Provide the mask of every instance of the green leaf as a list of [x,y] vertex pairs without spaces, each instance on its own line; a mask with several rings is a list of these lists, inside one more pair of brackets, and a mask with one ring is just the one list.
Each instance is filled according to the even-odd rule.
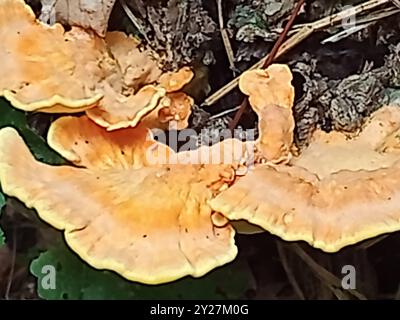
[[36,158],[40,161],[50,164],[56,165],[65,163],[65,160],[49,147],[46,142],[42,137],[38,135],[28,126],[26,113],[22,111],[15,109],[4,99],[0,99],[0,128],[7,127],[13,127],[18,130],[18,131],[24,139]]
[[[4,206],[5,206],[6,200],[4,195],[0,188],[0,215],[1,217],[1,212]],[[5,240],[4,233],[0,226],[0,247],[4,245],[5,244]]]
[[386,104],[400,106],[400,89],[398,88],[387,88],[385,92]]
[[232,17],[229,21],[228,24],[235,27],[239,29],[240,28],[246,25],[252,25],[256,27],[261,29],[266,30],[268,26],[267,23],[259,13],[250,6],[246,5],[240,5],[236,7]]
[[[31,263],[30,271],[37,279],[38,294],[41,298],[48,299],[171,299],[238,299],[243,298],[246,291],[250,288],[251,274],[248,268],[244,263],[237,261],[229,265],[214,271],[200,279],[187,278],[168,284],[157,286],[149,286],[127,281],[116,274],[111,272],[95,270],[82,261],[63,244],[61,244],[43,253]],[[55,267],[55,289],[48,289],[49,273],[47,269],[49,265]]]

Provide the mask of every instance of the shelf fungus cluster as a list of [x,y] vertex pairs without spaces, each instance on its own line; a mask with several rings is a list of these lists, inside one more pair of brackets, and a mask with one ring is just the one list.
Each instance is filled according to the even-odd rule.
[[140,47],[137,41],[120,33],[109,33],[103,38],[75,26],[68,33],[58,24],[51,27],[37,21],[29,8],[20,0],[0,0],[0,65],[6,77],[0,78],[0,93],[16,107],[22,110],[70,114],[59,118],[51,124],[47,138],[48,145],[69,161],[69,165],[53,166],[36,161],[14,127],[0,129],[0,181],[4,192],[36,210],[41,219],[63,232],[67,243],[81,258],[95,268],[113,270],[130,280],[150,284],[160,284],[188,276],[198,277],[233,260],[238,255],[234,240],[236,220],[245,221],[289,241],[306,240],[311,246],[330,252],[381,234],[400,230],[400,109],[388,106],[382,107],[369,118],[360,132],[351,137],[338,132],[316,132],[309,146],[299,154],[293,146],[294,122],[292,112],[294,96],[291,71],[284,65],[273,65],[265,70],[245,71],[240,80],[240,88],[259,117],[259,139],[245,142],[229,138],[212,146],[178,152],[153,138],[151,129],[166,128],[173,120],[179,129],[185,129],[193,100],[181,91],[183,86],[191,81],[193,74],[189,68],[167,73],[163,72],[153,55]]
[[159,124],[164,126],[171,119],[177,121],[179,129],[185,127],[194,101],[180,90],[194,77],[192,72],[188,67],[175,73],[164,74],[155,54],[142,48],[137,40],[120,32],[108,32],[104,38],[78,27],[72,27],[70,31],[65,31],[60,24],[49,26],[37,21],[31,9],[21,0],[0,0],[0,55],[2,72],[8,76],[0,78],[0,96],[4,96],[17,108],[27,111],[37,111],[51,113],[72,113],[86,111],[87,116],[100,125],[110,130],[136,126],[142,118],[149,117],[148,121],[153,123],[158,118],[156,113],[162,113]]
[[[400,108],[392,106],[383,106],[368,119],[359,132],[351,137],[343,133],[316,131],[309,146],[298,155],[293,145],[293,123],[292,116],[286,116],[293,104],[293,95],[286,77],[281,72],[288,72],[286,68],[274,65],[266,71],[248,71],[242,76],[239,84],[243,92],[250,95],[250,102],[259,116],[260,137],[255,146],[261,151],[261,160],[244,176],[236,180],[232,186],[215,197],[210,202],[211,207],[222,214],[230,220],[245,220],[288,241],[302,240],[317,248],[327,252],[336,252],[346,246],[383,234],[400,230]],[[272,75],[280,79],[281,87],[275,86]]]

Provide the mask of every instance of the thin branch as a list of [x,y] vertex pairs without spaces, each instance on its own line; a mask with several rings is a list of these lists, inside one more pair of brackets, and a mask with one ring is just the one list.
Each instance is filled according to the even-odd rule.
[[209,120],[217,119],[218,118],[223,117],[231,113],[235,112],[240,109],[240,106],[236,106],[236,107],[229,109],[214,115],[209,117]]
[[396,8],[390,8],[389,10],[385,9],[372,14],[364,18],[358,19],[356,24],[353,27],[347,28],[321,41],[321,45],[329,42],[336,42],[345,38],[355,33],[372,25],[377,21],[395,14],[399,13],[400,9]]
[[385,4],[391,3],[391,0],[371,0],[360,4],[360,5],[352,7],[319,20],[311,24],[311,27],[315,30],[319,30],[324,28],[330,26],[340,23],[347,19],[376,8]]
[[[316,276],[326,283],[330,287],[341,288],[341,280],[329,271],[320,265],[307,254],[298,244],[293,244],[290,246],[299,257],[315,272]],[[354,289],[346,290],[359,300],[368,300],[365,296],[356,290]]]
[[16,259],[17,242],[16,231],[14,227],[13,232],[13,244],[11,262],[11,266],[7,284],[5,295],[5,299],[8,300],[10,299],[10,294],[14,276],[15,267]]
[[363,24],[354,26],[350,28],[343,30],[321,41],[321,44],[332,43],[334,43],[346,38],[350,36],[355,33],[367,28],[373,24],[375,22],[370,22]]
[[235,76],[236,72],[235,62],[233,50],[231,44],[228,33],[224,26],[223,11],[222,4],[222,0],[216,0],[218,13],[218,18],[220,31],[222,39],[228,59],[230,67],[232,71],[234,76]]
[[400,9],[400,0],[391,0],[394,5]]
[[394,297],[394,300],[400,300],[400,282],[398,285],[398,288]]
[[130,20],[138,31],[143,37],[150,46],[151,43],[141,23],[138,18],[136,18],[132,11],[127,4],[125,0],[120,0],[121,5],[123,9],[127,15]]
[[357,246],[357,249],[361,249],[365,250],[375,245],[390,236],[388,235],[383,235],[366,241],[362,243]]
[[278,251],[279,256],[286,274],[289,282],[293,288],[298,297],[302,300],[305,300],[305,297],[288,263],[284,247],[282,245],[279,239],[276,243]]

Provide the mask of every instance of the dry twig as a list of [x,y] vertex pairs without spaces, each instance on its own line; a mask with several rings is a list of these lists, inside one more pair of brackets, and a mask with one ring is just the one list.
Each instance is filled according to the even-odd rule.
[[131,10],[127,4],[125,0],[120,0],[121,5],[123,9],[127,15],[130,20],[138,31],[143,37],[147,42],[150,46],[151,43],[141,23],[136,17]]
[[228,59],[230,67],[231,71],[232,70],[234,77],[236,73],[236,69],[234,61],[235,61],[233,50],[231,44],[228,33],[224,26],[223,11],[222,4],[222,0],[216,0],[218,13],[219,26],[222,39]]
[[17,239],[16,235],[16,231],[14,228],[13,233],[13,245],[12,249],[11,266],[7,284],[5,295],[5,299],[8,300],[10,299],[10,294],[13,281],[14,277],[15,266],[16,260]]
[[[291,244],[290,247],[315,273],[315,274],[323,283],[327,285],[338,298],[337,291],[335,291],[341,287],[341,282],[339,278],[338,278],[330,272],[320,265],[307,254],[299,245],[295,244]],[[349,289],[348,292],[356,298],[360,300],[367,300],[367,298],[361,293],[354,289]],[[336,289],[332,290],[333,288]]]
[[281,243],[280,241],[276,241],[277,249],[278,249],[278,253],[289,282],[293,288],[298,297],[302,300],[305,300],[305,297],[288,263],[286,253],[285,254],[285,249]]

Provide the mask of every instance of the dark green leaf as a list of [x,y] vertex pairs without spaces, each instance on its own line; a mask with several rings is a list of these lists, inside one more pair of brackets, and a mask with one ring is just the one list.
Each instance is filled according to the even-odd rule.
[[64,159],[55,152],[50,148],[48,146],[43,138],[35,133],[28,125],[27,121],[27,117],[25,112],[18,110],[14,108],[4,99],[0,99],[0,128],[7,127],[13,127],[18,130],[18,131],[24,139],[36,158],[39,160],[49,164],[61,164],[65,163]]
[[267,28],[267,24],[266,22],[260,14],[250,6],[244,5],[240,5],[235,8],[235,10],[233,16],[229,21],[229,25],[239,29],[240,28],[246,25],[252,25],[261,29],[266,30]]
[[[200,279],[186,278],[173,283],[157,286],[148,286],[130,282],[111,272],[95,270],[82,261],[63,244],[62,244],[43,253],[31,263],[31,272],[38,278],[38,295],[45,299],[238,299],[243,297],[251,282],[249,269],[239,261],[214,271]],[[56,286],[55,290],[43,288],[42,281],[48,280],[46,266],[54,266],[56,273]]]

